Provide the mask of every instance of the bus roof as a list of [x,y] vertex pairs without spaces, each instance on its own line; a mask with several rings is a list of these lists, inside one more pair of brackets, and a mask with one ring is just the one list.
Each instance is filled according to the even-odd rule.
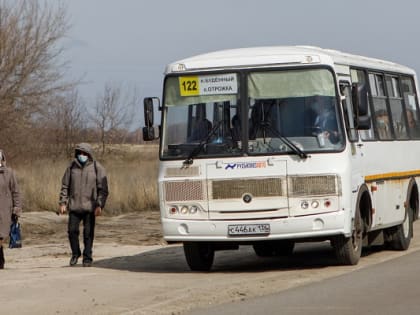
[[270,47],[260,47],[242,48],[218,51],[202,54],[184,59],[168,64],[166,68],[165,74],[181,72],[189,72],[231,68],[267,67],[285,65],[316,64],[343,65],[395,72],[401,72],[409,74],[415,74],[414,70],[405,66],[393,62],[372,58],[346,53],[335,50],[322,48],[311,46],[274,46]]

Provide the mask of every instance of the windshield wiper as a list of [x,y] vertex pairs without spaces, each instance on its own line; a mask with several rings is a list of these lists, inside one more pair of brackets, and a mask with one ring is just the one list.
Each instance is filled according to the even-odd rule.
[[187,167],[193,164],[193,158],[197,156],[201,151],[206,144],[208,144],[212,136],[215,134],[222,124],[223,120],[221,120],[216,124],[215,124],[204,139],[194,148],[189,155],[186,160],[183,161],[183,167]]
[[280,132],[276,129],[272,127],[269,123],[261,123],[262,126],[263,124],[263,128],[268,129],[271,131],[280,139],[297,155],[301,158],[304,159],[308,158],[309,156],[294,143],[291,140],[284,136],[280,134]]
[[274,130],[278,137],[279,138],[296,154],[301,158],[304,159],[308,158],[309,156],[294,143],[291,140],[277,132],[277,130]]

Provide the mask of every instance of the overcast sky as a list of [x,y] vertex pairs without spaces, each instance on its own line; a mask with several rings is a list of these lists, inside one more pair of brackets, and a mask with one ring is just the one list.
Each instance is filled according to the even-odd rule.
[[420,73],[420,2],[413,0],[354,0],[348,1],[330,0],[174,0],[65,0],[72,26],[65,42],[67,59],[72,63],[67,75],[77,77],[83,75],[86,82],[80,89],[82,95],[88,102],[102,92],[105,83],[112,82],[138,88],[141,98],[147,96],[161,96],[164,68],[167,63],[200,53],[222,49],[274,45],[312,45],[394,61],[413,68]]

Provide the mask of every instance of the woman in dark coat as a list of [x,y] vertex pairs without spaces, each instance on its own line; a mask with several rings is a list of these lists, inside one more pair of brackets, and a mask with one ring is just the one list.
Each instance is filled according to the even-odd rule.
[[0,269],[4,269],[4,258],[3,243],[5,239],[9,236],[11,223],[12,223],[12,215],[19,216],[21,212],[21,208],[20,195],[17,181],[14,172],[10,167],[6,167],[6,159],[4,154],[2,150],[0,150]]

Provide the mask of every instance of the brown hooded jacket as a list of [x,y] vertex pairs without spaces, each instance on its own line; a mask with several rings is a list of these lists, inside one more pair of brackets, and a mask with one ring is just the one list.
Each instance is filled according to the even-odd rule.
[[11,223],[12,219],[12,214],[20,215],[21,211],[21,205],[20,194],[18,185],[14,171],[10,167],[6,167],[6,159],[3,151],[0,149],[0,159],[1,163],[0,170],[0,238],[4,239],[9,236]]

